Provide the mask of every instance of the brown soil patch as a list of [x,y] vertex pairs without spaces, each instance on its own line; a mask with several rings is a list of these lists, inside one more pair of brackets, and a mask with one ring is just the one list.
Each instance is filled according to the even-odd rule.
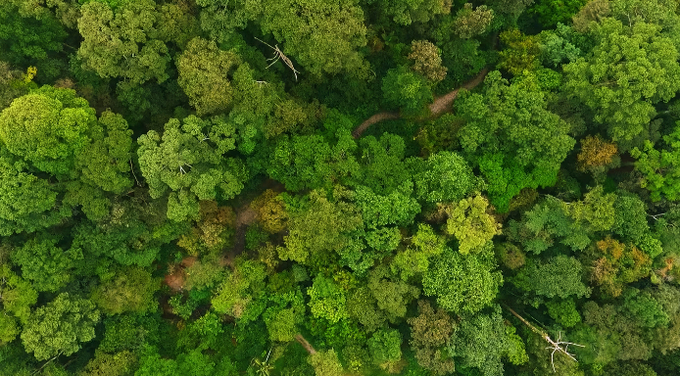
[[[461,89],[465,89],[470,90],[481,84],[489,71],[489,68],[484,68],[477,76],[460,87],[440,97],[436,98],[432,104],[429,107],[431,113],[430,118],[436,117],[446,112],[451,111],[453,103]],[[352,133],[355,139],[361,137],[362,133],[372,125],[385,120],[400,119],[400,114],[389,112],[382,112],[373,115],[360,124]]]
[[186,282],[186,268],[190,267],[197,261],[197,257],[191,256],[183,258],[179,264],[173,265],[171,270],[175,270],[173,272],[165,275],[164,279],[164,283],[170,287],[174,292],[179,292],[183,290]]
[[186,274],[183,268],[178,268],[174,273],[168,274],[164,277],[164,283],[170,287],[174,292],[179,292],[183,290],[184,285],[186,281]]

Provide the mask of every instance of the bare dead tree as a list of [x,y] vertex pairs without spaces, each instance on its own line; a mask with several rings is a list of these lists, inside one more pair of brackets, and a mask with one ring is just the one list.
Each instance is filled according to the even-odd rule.
[[139,181],[134,171],[134,166],[131,158],[130,157],[129,161],[131,169],[132,174],[138,186],[141,187],[143,186]]
[[272,62],[265,68],[267,69],[277,62],[277,61],[282,60],[293,72],[297,82],[297,74],[301,72],[296,70],[291,60],[279,49],[278,45],[272,46],[256,37],[255,39],[266,45],[271,48],[274,52],[275,56],[266,60]]
[[512,309],[506,305],[503,306],[509,310],[512,314],[520,320],[534,332],[543,338],[549,345],[546,349],[551,350],[551,363],[553,372],[556,372],[554,361],[554,357],[555,353],[562,353],[574,361],[578,362],[574,354],[569,353],[568,346],[575,346],[583,348],[586,346],[571,342],[562,341],[562,333],[558,331],[558,336],[556,341],[551,338],[547,333],[537,328]]

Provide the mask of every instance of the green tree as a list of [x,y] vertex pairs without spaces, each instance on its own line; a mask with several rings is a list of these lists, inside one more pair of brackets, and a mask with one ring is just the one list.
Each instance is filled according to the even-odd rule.
[[680,67],[677,63],[678,52],[672,40],[662,34],[660,26],[639,21],[630,27],[615,19],[605,17],[597,31],[599,42],[588,58],[581,58],[563,67],[566,75],[565,88],[595,112],[595,121],[606,125],[609,134],[614,141],[629,141],[643,132],[656,113],[654,104],[669,101],[680,88]]
[[21,267],[22,273],[22,277],[31,281],[36,290],[43,291],[56,292],[72,280],[72,274],[75,264],[78,259],[82,259],[83,255],[81,250],[72,248],[67,250],[63,249],[56,244],[61,240],[57,237],[48,235],[39,235],[27,241],[23,246],[18,248],[12,253],[11,258],[13,262]]
[[123,269],[116,277],[102,284],[94,290],[91,300],[97,304],[102,311],[108,314],[119,314],[125,312],[136,312],[141,313],[152,311],[156,304],[154,297],[154,293],[160,288],[160,284],[158,280],[152,277],[150,273],[140,268]]
[[40,78],[46,78],[41,82],[46,82],[57,77],[60,73],[60,62],[56,54],[63,51],[63,43],[67,37],[67,33],[63,26],[52,12],[46,12],[38,16],[21,13],[19,7],[11,1],[0,4],[0,45],[0,60],[6,61],[24,69],[31,65],[37,66],[40,73]]
[[400,333],[395,329],[384,329],[376,332],[373,335],[367,342],[370,353],[374,363],[384,369],[390,370],[394,367],[395,363],[399,362],[402,356],[401,345],[402,341]]
[[341,376],[343,373],[343,368],[339,360],[337,353],[332,349],[324,351],[320,351],[310,355],[308,359],[308,362],[314,369],[316,376]]
[[512,29],[501,32],[500,37],[506,48],[499,53],[500,60],[499,67],[506,70],[515,76],[520,76],[524,74],[530,72],[536,71],[540,67],[540,62],[538,58],[540,54],[540,48],[538,42],[538,38],[534,36],[527,36],[517,29]]
[[236,136],[233,124],[228,123],[224,117],[215,117],[205,120],[192,115],[182,120],[172,119],[165,124],[162,135],[152,130],[138,139],[139,147],[138,151],[140,168],[149,185],[151,198],[159,198],[169,192],[167,217],[180,222],[188,218],[198,219],[199,209],[198,200],[230,199],[240,193],[243,188],[247,175],[244,165],[239,158],[223,156],[235,148]]
[[309,196],[309,202],[298,210],[290,212],[289,234],[284,237],[285,248],[279,248],[279,257],[284,260],[291,260],[301,263],[306,264],[330,251],[340,253],[356,244],[357,240],[351,233],[363,228],[363,222],[357,209],[353,204],[343,201],[331,202],[322,192],[312,191]]
[[168,376],[175,375],[179,373],[177,362],[173,359],[161,358],[157,348],[151,345],[147,345],[142,348],[139,360],[139,367],[135,372],[135,376]]
[[4,345],[13,341],[20,332],[19,324],[27,321],[30,315],[30,308],[37,303],[38,295],[37,291],[33,288],[29,282],[24,280],[13,272],[6,263],[0,266],[0,299],[2,302],[2,310],[0,310],[0,345]]
[[46,305],[37,309],[29,318],[21,335],[22,342],[27,352],[33,353],[37,360],[42,361],[60,355],[70,355],[78,351],[81,343],[90,341],[96,337],[94,327],[99,321],[100,316],[93,303],[87,300],[73,297],[67,293],[62,293]]
[[593,258],[591,273],[591,279],[595,286],[599,286],[604,294],[616,297],[620,295],[626,285],[641,279],[649,275],[652,261],[649,256],[644,253],[634,246],[627,246],[609,237],[596,243],[596,251]]
[[[359,148],[360,154],[357,159],[361,169],[356,175],[357,182],[352,181],[351,183],[365,186],[373,190],[376,194],[387,195],[399,187],[412,178],[413,173],[410,172],[408,164],[404,161],[406,149],[406,145],[404,139],[397,135],[386,132],[381,135],[379,139],[373,136],[363,136],[359,142]],[[416,185],[416,193],[418,188]]]
[[535,204],[533,208],[523,213],[521,221],[510,220],[506,233],[512,240],[522,244],[526,250],[537,254],[546,250],[554,245],[556,241],[575,250],[584,250],[602,233],[609,231],[614,227],[616,215],[615,203],[618,195],[611,193],[604,194],[602,186],[597,186],[584,195],[583,200],[568,202],[561,201],[554,197],[550,197]]
[[425,78],[409,70],[404,66],[400,66],[389,70],[382,81],[382,87],[383,97],[386,104],[391,107],[400,109],[403,115],[415,117],[422,114],[426,111],[425,106],[433,101],[433,96],[430,88]]
[[647,208],[645,203],[636,195],[632,193],[624,191],[619,191],[614,205],[615,209],[615,219],[612,231],[623,240],[631,243],[637,246],[652,259],[662,253],[661,242],[652,235],[648,222]]
[[418,315],[409,319],[408,322],[411,328],[411,333],[410,346],[414,350],[416,359],[419,365],[437,375],[443,375],[451,373],[455,370],[455,365],[453,360],[447,353],[444,346],[450,343],[451,336],[455,327],[455,323],[445,311],[439,308],[435,311],[427,300],[420,300],[418,303]]
[[358,207],[361,212],[363,221],[368,229],[376,229],[383,226],[390,225],[405,226],[411,224],[421,208],[417,201],[412,197],[413,187],[412,182],[408,181],[389,195],[384,196],[375,194],[370,188],[359,186],[355,192],[354,199]]
[[641,186],[649,190],[653,201],[658,201],[664,198],[670,201],[675,201],[680,200],[680,122],[676,122],[676,126],[672,134],[662,137],[667,148],[660,150],[654,149],[654,144],[647,139],[642,150],[635,148],[631,151],[631,155],[637,159],[635,165],[637,170],[641,172],[644,176]]
[[618,376],[658,376],[654,369],[647,364],[634,362],[632,363],[622,363],[617,362],[609,364],[606,369],[607,375]]
[[227,111],[232,104],[234,95],[230,79],[233,70],[240,62],[239,58],[233,51],[223,51],[218,48],[214,41],[210,41],[200,38],[195,38],[190,41],[181,55],[177,58],[176,62],[179,75],[178,82],[189,98],[189,103],[196,108],[198,116],[209,114],[215,114]]
[[20,71],[12,68],[9,63],[0,60],[0,94],[0,111],[9,106],[14,99],[28,93],[30,84],[25,82],[24,74]]
[[420,296],[420,291],[417,287],[410,285],[405,282],[400,280],[394,281],[391,277],[390,270],[385,266],[378,266],[369,272],[368,277],[367,286],[374,298],[379,309],[381,309],[390,322],[396,322],[401,318],[405,317],[407,312],[407,307],[410,302]]
[[410,25],[415,22],[422,23],[426,23],[432,20],[438,15],[445,15],[449,14],[451,10],[452,2],[448,0],[426,0],[417,2],[406,0],[369,0],[368,3],[377,3],[380,9],[386,16],[391,17],[394,22],[399,25],[406,26]]
[[234,270],[217,289],[211,300],[212,306],[216,313],[226,314],[245,321],[256,319],[264,308],[258,300],[264,292],[265,282],[267,277],[264,266],[258,262],[245,259],[239,258],[237,262]]
[[366,27],[363,22],[364,16],[363,10],[353,0],[318,0],[301,3],[293,0],[262,0],[262,13],[258,22],[264,33],[272,33],[277,41],[284,44],[282,51],[294,58],[313,75],[346,73],[360,76],[366,73],[367,65],[358,49],[366,45]]
[[[462,360],[458,364],[458,370],[475,367],[485,376],[499,376],[504,374],[503,359],[508,357],[516,344],[511,340],[515,333],[505,324],[500,312],[500,307],[496,306],[492,314],[480,314],[463,319],[453,341],[455,355]],[[519,364],[528,360],[527,356],[524,352],[524,346],[520,339],[519,344],[519,351],[512,363]]]
[[581,317],[578,311],[577,311],[575,302],[573,298],[569,298],[562,300],[554,299],[550,300],[545,303],[548,310],[548,314],[560,325],[566,328],[572,327],[581,322]]
[[433,82],[438,82],[444,80],[448,69],[442,65],[441,50],[434,44],[426,40],[418,40],[411,43],[411,52],[408,56],[408,59],[413,60],[413,64],[412,69]]
[[599,305],[593,301],[587,301],[582,308],[585,326],[581,327],[572,337],[576,341],[587,346],[581,352],[581,360],[586,363],[594,363],[605,364],[617,361],[648,359],[651,355],[652,348],[648,342],[644,340],[646,334],[636,321],[623,314],[617,306],[612,304]]
[[310,135],[283,137],[278,141],[272,153],[267,172],[271,177],[285,184],[286,188],[293,191],[298,191],[304,189],[316,189],[330,186],[332,181],[336,181],[358,172],[359,167],[354,155],[357,146],[348,131],[339,131],[339,142],[332,146],[319,135]]
[[[120,116],[107,111],[97,120],[94,110],[85,99],[77,97],[74,90],[45,86],[16,100],[0,114],[0,138],[9,153],[29,163],[15,165],[19,172],[25,170],[36,173],[45,172],[58,178],[58,182],[53,182],[52,189],[67,192],[62,201],[67,206],[59,212],[64,216],[69,206],[80,206],[89,219],[100,220],[108,214],[111,194],[121,194],[132,185],[130,176],[130,155],[132,147],[131,134],[126,121]],[[12,180],[15,185],[17,180],[34,181],[33,185],[38,189],[33,194],[39,197],[45,195],[44,188],[39,190],[40,183],[21,173]],[[37,207],[42,209],[45,198],[40,198]],[[20,189],[15,195],[22,197]]]
[[[73,240],[71,248],[76,249],[81,249],[88,261],[105,259],[113,259],[118,263],[125,266],[137,265],[143,267],[148,267],[153,263],[161,250],[161,246],[177,239],[179,235],[187,232],[189,223],[179,223],[172,221],[163,221],[167,209],[166,204],[158,200],[151,200],[143,193],[138,191],[139,195],[128,200],[123,200],[113,203],[111,211],[111,215],[97,224],[85,221],[81,222],[72,230]],[[108,268],[96,270],[101,266],[94,263],[88,262],[79,264],[90,273],[111,275]]]
[[493,10],[484,5],[479,6],[474,9],[472,3],[466,3],[463,8],[458,11],[454,23],[454,30],[459,37],[466,39],[482,34],[486,32],[493,19]]
[[590,295],[591,289],[586,286],[582,281],[583,267],[577,259],[564,255],[560,255],[550,259],[545,262],[531,260],[527,260],[527,263],[511,281],[514,285],[523,290],[541,296],[551,299],[557,297],[564,299],[570,296],[574,296],[578,298]]
[[469,164],[457,152],[442,151],[433,154],[428,157],[426,161],[414,165],[413,178],[416,189],[416,197],[428,203],[432,203],[452,201],[458,201],[464,198],[469,194],[482,187],[482,182],[480,178],[475,177]]
[[89,186],[97,187],[106,192],[121,194],[132,186],[132,180],[130,176],[130,163],[133,149],[132,130],[128,129],[128,124],[122,116],[106,110],[99,118],[97,126],[91,128],[91,142],[85,150],[76,156],[75,167],[81,174],[80,180]]
[[160,35],[158,26],[161,18],[154,0],[142,0],[138,1],[126,1],[114,10],[108,4],[98,1],[91,1],[81,7],[82,16],[78,19],[78,29],[83,38],[77,55],[85,67],[94,71],[103,78],[124,78],[134,85],[140,84],[153,79],[160,83],[168,79],[168,65],[171,60],[165,36]]
[[9,152],[29,162],[39,170],[47,173],[64,176],[74,170],[75,156],[90,144],[90,130],[96,123],[95,110],[91,108],[85,99],[77,97],[75,91],[45,86],[13,101],[11,105],[0,114],[0,139]]
[[399,273],[402,280],[408,280],[412,277],[426,272],[430,266],[430,260],[444,251],[446,242],[444,237],[436,234],[430,226],[422,223],[418,225],[417,231],[411,238],[411,244],[404,250],[399,252],[394,258],[391,263],[391,268],[394,273]]
[[575,144],[575,140],[568,135],[569,125],[556,115],[547,110],[544,93],[540,91],[530,78],[513,82],[509,86],[507,81],[501,77],[500,72],[494,71],[485,78],[485,92],[481,94],[466,94],[456,106],[459,115],[467,121],[460,132],[462,147],[468,157],[478,165],[487,183],[491,201],[501,213],[507,211],[509,200],[523,189],[529,187],[548,186],[554,184],[561,163]]
[[436,296],[438,304],[443,308],[454,313],[466,313],[473,314],[490,305],[497,295],[503,282],[503,277],[499,271],[495,271],[496,265],[492,247],[488,246],[480,252],[473,254],[463,255],[448,248],[441,254],[432,260],[432,264],[423,277],[423,292],[429,296]]
[[331,323],[336,323],[348,315],[346,307],[346,292],[332,279],[324,276],[320,274],[314,279],[313,284],[306,292],[310,297],[309,306],[311,314],[315,317],[320,318],[324,318]]
[[446,211],[448,216],[445,232],[455,236],[458,241],[458,250],[461,254],[466,255],[471,252],[478,252],[484,249],[494,236],[500,234],[500,225],[492,215],[487,212],[489,203],[483,196],[477,195],[453,204]]
[[88,362],[78,376],[120,376],[131,375],[137,364],[137,356],[128,350],[112,354],[107,353],[97,350],[94,357]]
[[0,235],[8,236],[14,233],[31,232],[57,224],[72,215],[71,207],[61,205],[58,201],[58,189],[45,180],[29,172],[27,164],[16,160],[0,146]]
[[536,16],[538,20],[544,28],[551,28],[560,23],[566,23],[571,20],[574,15],[589,1],[585,0],[542,0],[537,2],[526,12]]

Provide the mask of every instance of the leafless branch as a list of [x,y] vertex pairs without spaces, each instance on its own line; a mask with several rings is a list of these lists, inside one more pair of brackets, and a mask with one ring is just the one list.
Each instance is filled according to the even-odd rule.
[[131,169],[132,174],[136,182],[139,187],[142,187],[142,185],[139,181],[134,171],[134,166],[131,158],[130,157],[129,161]]
[[537,328],[512,309],[506,305],[503,306],[507,309],[516,317],[531,329],[535,333],[542,337],[550,346],[546,347],[546,349],[551,350],[551,363],[553,372],[556,372],[554,361],[554,357],[555,353],[562,353],[574,361],[578,362],[574,354],[569,353],[568,348],[570,345],[584,348],[586,346],[571,342],[562,341],[562,333],[558,331],[558,336],[556,341],[551,338],[547,333]]
[[301,72],[296,70],[291,60],[279,49],[278,45],[272,46],[256,37],[254,38],[272,49],[275,53],[274,57],[266,59],[269,61],[273,61],[265,68],[267,69],[280,60],[282,60],[293,72],[297,82],[297,74]]
[[655,215],[649,214],[647,214],[647,215],[655,220],[659,220],[659,218],[664,216],[667,213],[663,212],[665,213],[653,214]]

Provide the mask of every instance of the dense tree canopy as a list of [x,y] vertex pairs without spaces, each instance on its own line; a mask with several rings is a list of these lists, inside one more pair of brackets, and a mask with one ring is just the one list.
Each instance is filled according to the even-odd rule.
[[458,376],[663,376],[680,374],[680,35],[680,8],[675,0],[499,0],[474,2],[439,0],[0,0],[0,376]]

